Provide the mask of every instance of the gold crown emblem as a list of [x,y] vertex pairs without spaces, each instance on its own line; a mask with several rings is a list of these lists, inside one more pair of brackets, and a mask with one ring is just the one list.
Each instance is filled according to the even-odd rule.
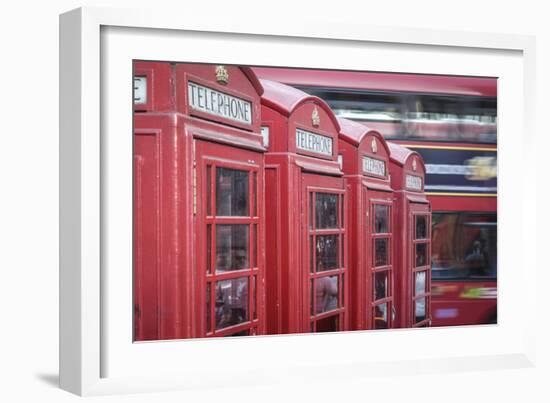
[[377,153],[377,143],[375,138],[373,138],[371,144],[371,148],[373,153]]
[[416,159],[417,158],[413,159],[412,165],[413,171],[416,171],[417,167],[417,164]]
[[224,85],[228,84],[229,79],[229,75],[227,69],[222,65],[218,65],[215,70],[216,74],[216,78],[217,82]]
[[318,111],[316,107],[314,107],[314,109],[312,113],[312,125],[316,127],[318,127],[320,124],[320,117]]

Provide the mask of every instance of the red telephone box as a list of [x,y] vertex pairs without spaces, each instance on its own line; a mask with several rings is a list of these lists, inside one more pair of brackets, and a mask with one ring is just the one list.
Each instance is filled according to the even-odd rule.
[[419,154],[399,145],[388,142],[390,153],[390,168],[391,182],[396,198],[396,207],[394,211],[395,229],[394,267],[396,282],[396,319],[397,327],[417,327],[430,326],[431,320],[431,206],[424,193],[425,168],[423,160]]
[[262,129],[268,150],[265,156],[266,202],[266,279],[267,331],[271,334],[348,330],[347,304],[348,292],[346,245],[345,194],[344,180],[338,162],[338,135],[340,128],[336,117],[325,102],[296,89],[276,82],[261,80],[265,91],[262,97]]
[[250,69],[228,66],[134,62],[134,341],[257,334],[264,333],[265,323],[264,290],[264,199],[263,146],[260,131],[260,97],[263,91],[262,86]]
[[342,162],[348,197],[347,208],[348,215],[349,265],[351,280],[351,325],[354,330],[365,329],[381,329],[393,327],[394,297],[394,285],[395,279],[393,267],[394,230],[393,219],[393,191],[390,185],[389,170],[389,148],[381,134],[361,124],[345,119],[339,119],[340,127],[339,153],[342,157]]

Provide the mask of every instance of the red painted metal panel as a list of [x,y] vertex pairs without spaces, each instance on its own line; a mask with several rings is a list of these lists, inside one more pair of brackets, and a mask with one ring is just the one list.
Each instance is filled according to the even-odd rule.
[[[331,262],[327,271],[311,271],[317,253],[311,240],[322,234],[339,245],[338,251],[343,252],[346,244],[347,224],[342,217],[331,216],[332,222],[327,229],[310,228],[312,209],[311,201],[316,193],[321,193],[340,206],[337,211],[342,212],[345,190],[342,175],[337,163],[339,125],[331,110],[319,99],[277,83],[262,83],[266,89],[262,99],[262,125],[269,128],[269,147],[264,159],[269,172],[266,176],[266,192],[268,211],[266,222],[266,231],[271,242],[267,252],[267,308],[270,333],[298,333],[314,331],[345,330],[349,328],[347,315],[349,290],[346,277],[347,257],[345,253],[337,253],[337,263]],[[296,144],[299,130],[306,132],[305,136],[311,136],[309,140]],[[313,147],[317,140],[331,145],[322,149]]]
[[147,111],[164,112],[173,110],[174,106],[174,100],[172,96],[172,68],[169,63],[149,62],[136,62],[133,64],[134,72],[134,77],[145,77],[147,82],[146,92],[147,96],[147,102],[143,104],[134,103],[134,111],[142,112]]
[[[351,280],[351,328],[359,330],[380,327],[393,327],[391,313],[394,302],[393,281],[393,264],[390,260],[382,266],[377,266],[375,259],[375,239],[388,240],[389,247],[388,256],[392,256],[394,224],[391,215],[393,208],[393,191],[390,186],[389,171],[389,149],[381,134],[365,126],[345,119],[339,119],[341,127],[339,145],[339,151],[342,156],[348,200],[347,206],[349,227],[348,232],[349,245],[348,249]],[[387,206],[388,217],[387,226],[382,233],[375,228],[375,214],[377,210],[376,206]],[[376,296],[374,280],[377,272],[379,276],[387,275],[387,283],[377,289],[385,294]],[[365,171],[363,162],[365,158],[379,162],[378,170]],[[386,321],[376,320],[375,309],[382,306],[386,307]]]
[[[147,108],[137,107],[134,116],[134,190],[134,265],[135,341],[265,333],[265,310],[264,265],[265,257],[263,155],[264,148],[259,130],[260,95],[263,91],[261,85],[249,69],[203,65],[135,62],[135,73],[150,74]],[[250,122],[236,124],[220,112],[206,107],[199,113],[188,106],[187,80],[190,76],[206,87],[250,103]],[[243,229],[247,225],[248,242],[240,246],[248,251],[246,269],[218,273],[205,277],[209,249],[211,268],[217,255],[215,230],[219,230],[221,240],[228,230],[237,232]],[[225,196],[248,199],[249,217],[208,215],[206,206],[213,203],[217,168],[241,177],[240,188],[246,182],[247,191],[239,196],[231,196],[235,191],[229,180],[221,178]],[[229,293],[239,297],[238,304],[231,298],[220,301],[215,297]],[[237,249],[226,246],[235,262],[241,258]],[[208,181],[205,175],[209,163],[212,175]],[[208,323],[216,323],[218,330],[207,329]],[[226,317],[216,307],[221,303]],[[212,288],[207,299],[208,283]]]
[[[159,338],[159,302],[158,298],[159,272],[160,267],[159,263],[160,255],[158,247],[159,228],[160,186],[158,173],[160,152],[159,147],[159,131],[138,131],[134,137],[134,242],[135,246],[134,251],[134,305],[136,320],[134,324],[134,340],[155,340]],[[154,287],[148,286],[151,284],[157,285]]]
[[[419,154],[398,145],[388,142],[391,153],[390,158],[390,170],[391,182],[396,198],[396,206],[394,213],[396,229],[394,257],[396,284],[396,327],[430,326],[431,321],[431,206],[423,191],[425,172],[424,164]],[[418,239],[417,228],[417,217],[424,222],[424,232],[422,237]],[[419,178],[418,188],[411,188],[411,184],[406,179],[411,176]],[[418,291],[416,278],[423,278],[424,285],[422,293]]]

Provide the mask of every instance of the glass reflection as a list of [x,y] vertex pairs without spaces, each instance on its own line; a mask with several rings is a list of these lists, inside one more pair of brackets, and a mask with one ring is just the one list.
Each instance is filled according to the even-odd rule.
[[375,240],[375,267],[384,266],[389,264],[388,253],[389,253],[388,248],[388,238],[379,238]]
[[322,277],[315,280],[315,292],[316,314],[333,310],[338,308],[338,276],[325,276],[327,277]]
[[249,216],[248,187],[249,183],[247,171],[236,170],[227,168],[217,168],[216,173],[216,214],[219,216]]
[[211,172],[212,168],[209,164],[207,167],[206,176],[206,189],[207,215],[211,217]]
[[339,235],[320,235],[316,237],[316,267],[317,271],[323,271],[330,270],[338,268],[338,259]]
[[374,300],[377,300],[385,298],[388,296],[388,271],[378,272],[374,274]]
[[424,271],[420,272],[416,272],[415,277],[415,295],[419,295],[425,293],[426,291],[426,273],[427,272]]
[[416,244],[416,250],[415,267],[419,267],[424,266],[427,264],[427,244],[425,243],[418,243],[420,244]]
[[244,224],[226,224],[226,225],[216,225],[216,273],[245,269],[249,267],[248,251],[249,241],[249,226]]
[[433,264],[432,275],[434,280],[443,279],[476,279],[483,278],[497,280],[497,214],[463,213],[434,213],[432,217],[433,222],[432,227],[433,234],[432,239],[432,254]]
[[426,239],[427,235],[427,220],[426,216],[423,216],[420,215],[416,216],[416,234],[415,238],[418,239]]
[[422,297],[414,301],[414,319],[415,323],[422,322],[425,318],[426,320],[426,297]]
[[209,281],[206,286],[206,331],[209,332],[211,331],[211,284]]
[[374,233],[388,233],[388,223],[389,211],[389,207],[385,205],[375,205],[375,226]]
[[388,327],[388,306],[387,302],[382,304],[376,305],[374,309],[374,317],[375,329],[387,329]]
[[333,194],[323,193],[316,193],[316,201],[315,205],[316,219],[316,228],[318,229],[337,228],[338,224],[338,205],[337,201],[338,199],[337,195]]
[[208,223],[207,227],[206,246],[206,269],[207,273],[211,274],[211,260],[212,244],[211,246],[212,241],[211,236],[212,238],[212,225]]
[[248,280],[245,276],[244,278],[231,279],[216,282],[216,290],[215,315],[216,329],[220,329],[248,321]]
[[416,300],[415,301],[415,321],[416,323],[420,322],[426,318],[426,297],[423,297]]

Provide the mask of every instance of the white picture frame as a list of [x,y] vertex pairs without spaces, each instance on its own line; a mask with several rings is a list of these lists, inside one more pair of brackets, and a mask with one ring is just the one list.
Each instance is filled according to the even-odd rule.
[[[535,360],[535,292],[515,304],[528,279],[536,276],[536,255],[525,234],[535,233],[536,212],[524,196],[529,188],[531,198],[536,191],[535,176],[522,177],[516,167],[528,165],[534,149],[534,38],[527,36],[379,27],[338,23],[327,25],[312,19],[302,19],[300,24],[237,17],[229,19],[218,17],[183,20],[169,11],[80,8],[60,16],[60,386],[78,395],[91,395],[292,382],[297,377],[304,380],[328,377],[328,368],[334,368],[338,378],[367,377],[376,374],[408,374],[505,368],[533,367]],[[499,128],[499,325],[493,326],[459,327],[422,330],[394,330],[386,332],[348,332],[326,335],[265,336],[227,340],[192,340],[135,344],[128,336],[132,302],[127,299],[131,266],[131,214],[127,214],[131,183],[131,63],[133,59],[357,69],[424,73],[499,76],[498,122]],[[247,349],[233,375],[211,368],[214,358],[234,357],[239,346]],[[335,357],[318,358],[317,349],[344,345]],[[514,279],[505,267],[516,267]],[[299,56],[304,47],[310,56]],[[520,312],[524,320],[514,320]],[[531,254],[516,253],[529,249]]]

